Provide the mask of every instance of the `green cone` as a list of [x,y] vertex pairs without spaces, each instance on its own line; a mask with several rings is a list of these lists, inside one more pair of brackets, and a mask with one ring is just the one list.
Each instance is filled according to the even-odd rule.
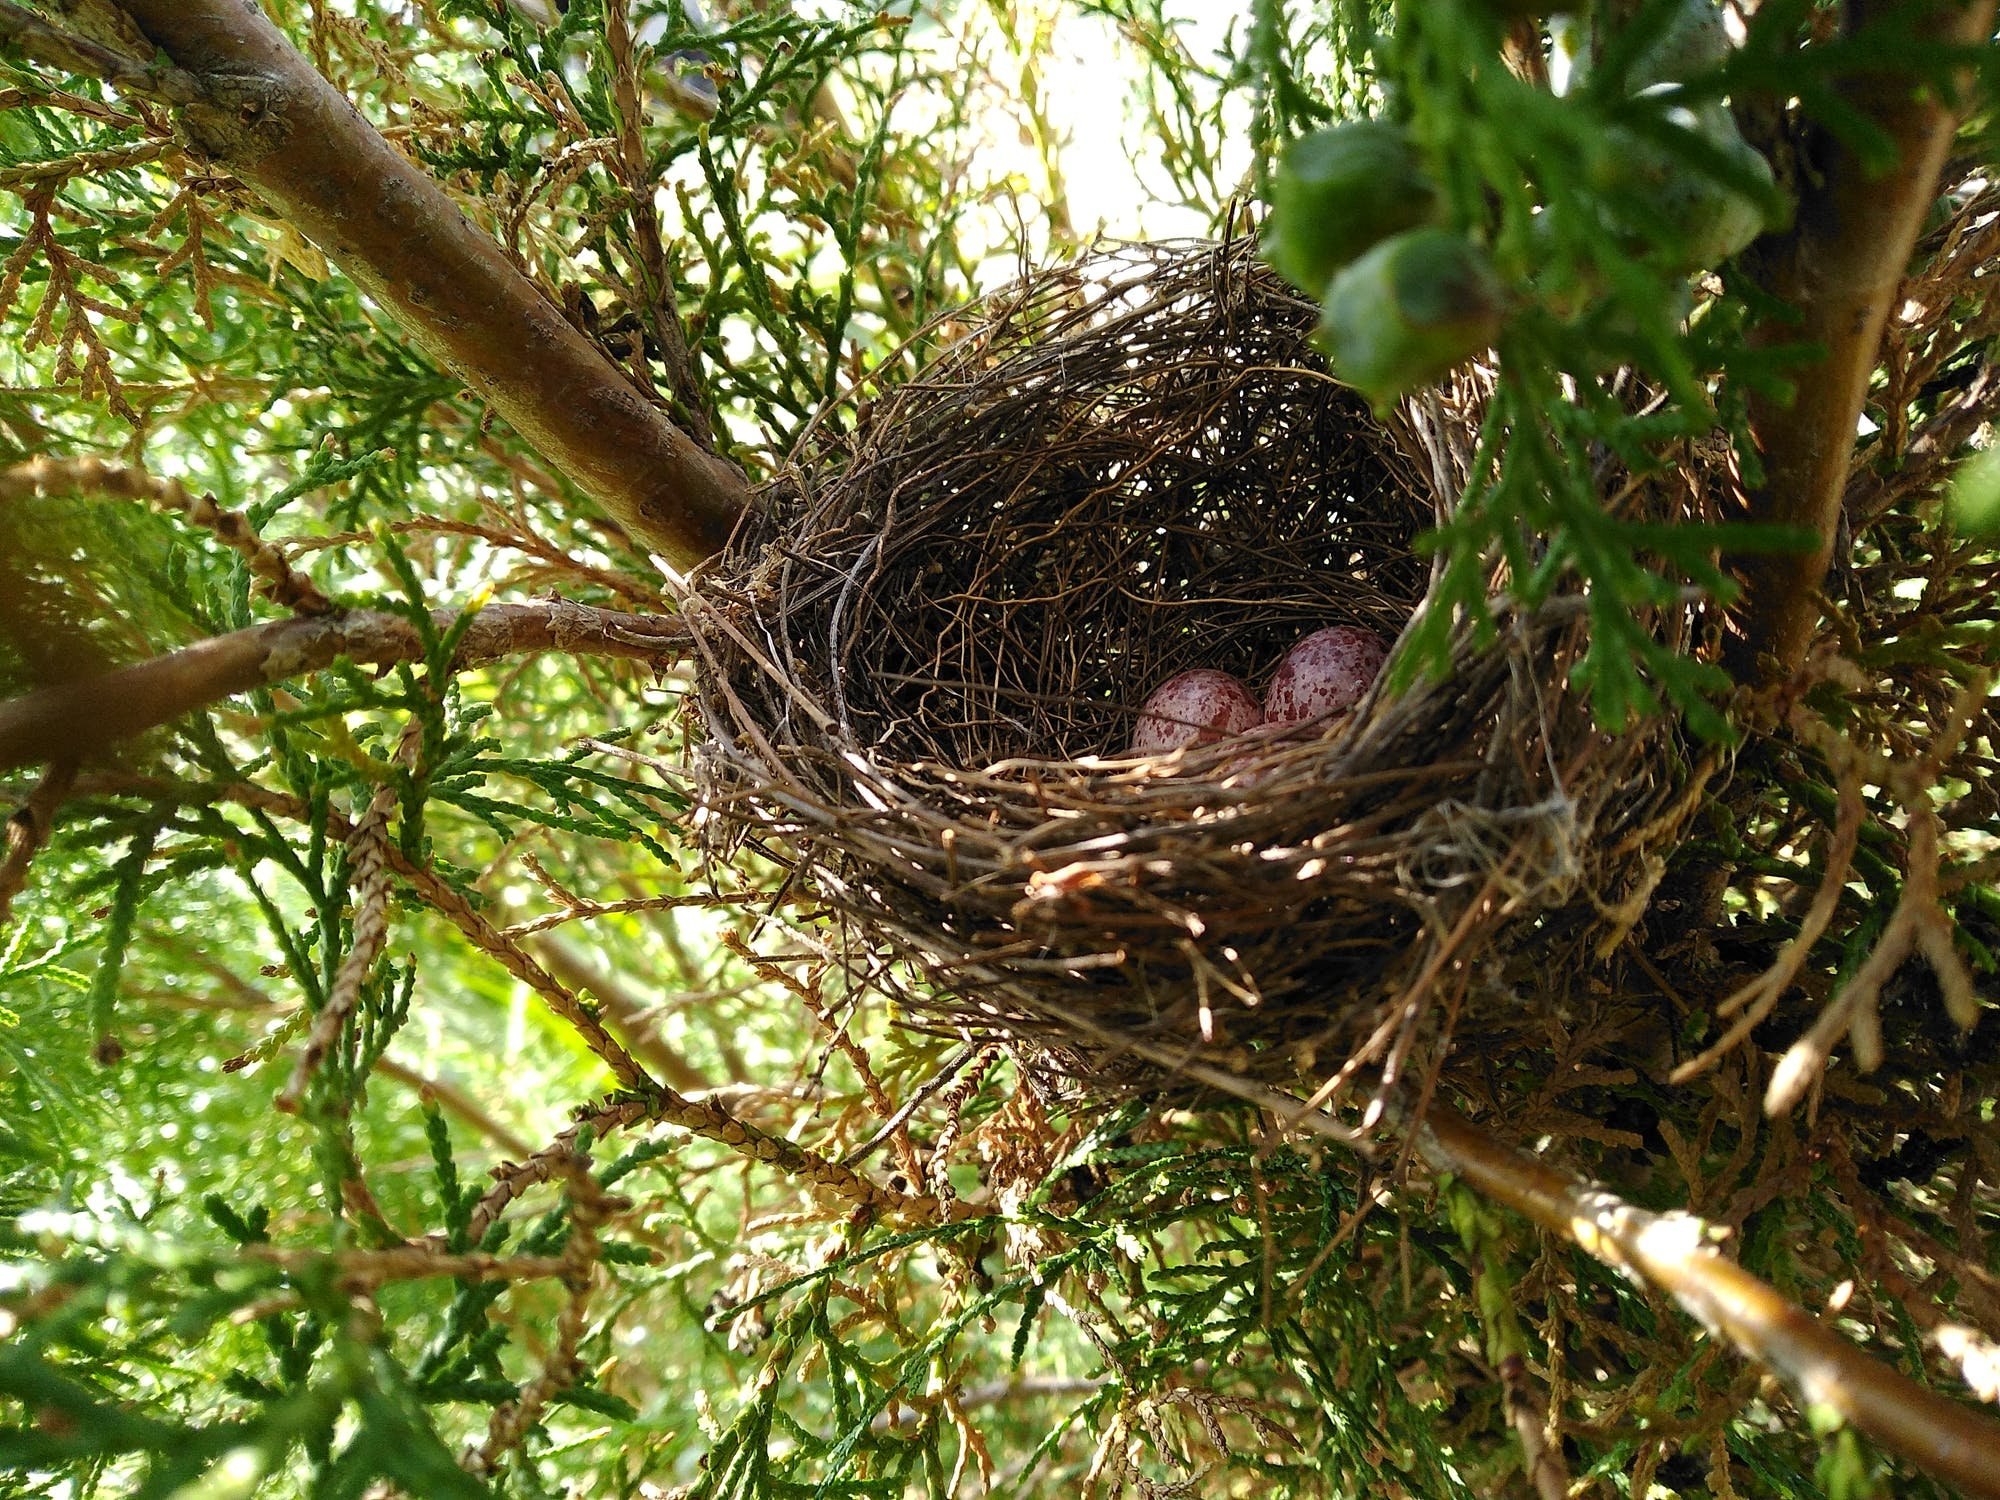
[[1356,121],[1313,132],[1292,143],[1272,183],[1272,210],[1262,235],[1265,258],[1298,287],[1314,295],[1321,294],[1336,271],[1385,238],[1429,221],[1438,209],[1438,192],[1423,169],[1414,145],[1398,127],[1379,121]]
[[1327,290],[1316,340],[1338,376],[1380,407],[1433,380],[1494,342],[1504,318],[1504,291],[1483,250],[1460,233],[1428,227],[1409,231],[1381,243],[1338,273]]

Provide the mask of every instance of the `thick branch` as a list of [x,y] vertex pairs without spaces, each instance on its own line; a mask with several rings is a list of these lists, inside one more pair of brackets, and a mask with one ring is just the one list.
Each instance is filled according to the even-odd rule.
[[1931,1475],[1960,1487],[1967,1496],[2000,1500],[2000,1424],[1915,1383],[1860,1350],[1714,1248],[1703,1221],[1687,1214],[1657,1214],[1627,1205],[1610,1194],[1584,1187],[1435,1104],[1419,1130],[1419,1148],[1434,1167],[1457,1174],[1485,1196],[1506,1205],[1607,1263],[1671,1295],[1682,1308],[1788,1384],[1808,1412],[1823,1408]]
[[328,255],[433,358],[471,386],[553,465],[598,501],[622,527],[678,567],[690,567],[722,546],[749,498],[742,473],[677,430],[507,258],[499,245],[469,222],[436,183],[390,146],[253,5],[239,0],[120,0],[124,8],[173,62],[200,82],[205,96],[177,111],[192,142],[254,187],[281,215]]
[[[238,631],[86,680],[46,688],[0,704],[0,770],[36,763],[87,758],[106,746],[227,696],[325,668],[341,658],[373,667],[418,660],[425,655],[424,641],[409,619],[381,612],[357,611],[342,616],[288,619]],[[687,632],[674,617],[623,614],[562,601],[536,604],[487,606],[474,616],[460,641],[452,666],[462,669],[510,656],[554,650],[666,663],[684,656]],[[451,612],[434,615],[441,633],[455,624]]]
[[[1829,1411],[1875,1441],[1977,1500],[2000,1500],[2000,1423],[1913,1382],[1866,1354],[1716,1249],[1708,1224],[1690,1214],[1645,1211],[1566,1176],[1433,1101],[1415,1130],[1415,1148],[1433,1169],[1461,1177],[1481,1195],[1524,1216],[1647,1286],[1666,1292],[1688,1313],[1788,1384],[1808,1412]],[[1358,1135],[1309,1102],[1160,1049],[1159,1061],[1272,1112],[1282,1124],[1357,1148]],[[1153,1045],[1139,1041],[1132,1049],[1144,1057]]]
[[[1817,623],[1817,593],[1830,563],[1863,404],[1899,284],[1935,190],[1956,122],[1950,107],[1907,69],[1857,76],[1844,86],[1845,101],[1894,141],[1897,164],[1885,175],[1873,175],[1854,151],[1824,130],[1809,143],[1807,178],[1792,231],[1754,251],[1750,267],[1765,290],[1797,310],[1799,322],[1767,324],[1762,336],[1767,343],[1807,341],[1825,348],[1826,358],[1801,372],[1796,396],[1786,405],[1753,393],[1749,421],[1766,470],[1765,486],[1750,498],[1750,519],[1808,526],[1820,537],[1814,551],[1733,559],[1746,588],[1739,614],[1738,676],[1788,676],[1801,664]],[[1850,0],[1847,29],[1892,25],[1905,37],[1970,47],[1988,40],[1994,27],[1995,0]]]

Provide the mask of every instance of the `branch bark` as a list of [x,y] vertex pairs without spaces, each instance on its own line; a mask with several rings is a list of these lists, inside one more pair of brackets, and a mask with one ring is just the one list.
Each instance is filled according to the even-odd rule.
[[2000,1424],[1913,1382],[1872,1358],[1716,1249],[1703,1221],[1689,1214],[1653,1214],[1569,1179],[1434,1103],[1418,1130],[1418,1148],[1433,1167],[1460,1175],[1476,1190],[1578,1245],[1589,1254],[1672,1296],[1680,1306],[1746,1356],[1785,1380],[1807,1412],[1829,1411],[1878,1443],[1978,1500],[2000,1500]]
[[[424,658],[424,640],[409,619],[383,612],[354,611],[343,616],[296,618],[255,626],[88,679],[52,686],[0,704],[0,770],[46,762],[87,759],[114,743],[224,697],[326,668],[341,657],[360,665],[385,666]],[[452,663],[455,671],[511,656],[554,650],[664,663],[684,657],[688,633],[675,617],[623,614],[564,601],[486,606],[466,626]],[[450,631],[458,617],[447,610],[433,614],[439,632]]]
[[66,32],[9,0],[0,0],[0,43],[16,48],[27,60],[110,81],[122,91],[171,103],[187,103],[200,95],[197,82],[179,70],[151,65],[88,37]]
[[[1646,1211],[1565,1175],[1432,1100],[1413,1130],[1415,1150],[1434,1170],[1462,1177],[1475,1191],[1571,1242],[1596,1259],[1669,1296],[1687,1313],[1787,1384],[1809,1416],[1830,1413],[1926,1472],[1959,1487],[1974,1500],[2000,1500],[2000,1423],[1906,1378],[1821,1323],[1758,1277],[1719,1253],[1707,1223],[1691,1214]],[[1303,1131],[1366,1152],[1365,1139],[1308,1101],[1136,1039],[1131,1049],[1271,1112],[1283,1129]]]
[[[1798,215],[1790,233],[1757,246],[1745,262],[1763,289],[1798,311],[1797,323],[1767,323],[1760,336],[1766,344],[1805,340],[1825,348],[1826,359],[1804,370],[1789,404],[1752,394],[1749,425],[1765,466],[1765,484],[1749,498],[1749,519],[1809,526],[1820,538],[1812,552],[1732,558],[1745,587],[1737,618],[1742,635],[1731,647],[1739,679],[1777,680],[1798,670],[1816,628],[1818,591],[1832,559],[1860,415],[1897,291],[1936,186],[1955,126],[1953,110],[1906,68],[1856,76],[1843,87],[1844,101],[1893,140],[1897,163],[1885,177],[1872,174],[1852,149],[1821,128],[1808,143]],[[1972,47],[1991,38],[1995,0],[1849,0],[1845,25],[1850,34],[1872,25],[1894,25],[1905,38]]]
[[123,8],[177,67],[199,82],[203,96],[176,111],[180,125],[194,145],[248,183],[393,317],[425,353],[470,385],[554,466],[594,498],[630,535],[685,570],[724,544],[750,497],[743,474],[674,427],[459,209],[432,179],[395,150],[295,49],[255,5],[239,0],[119,0]]

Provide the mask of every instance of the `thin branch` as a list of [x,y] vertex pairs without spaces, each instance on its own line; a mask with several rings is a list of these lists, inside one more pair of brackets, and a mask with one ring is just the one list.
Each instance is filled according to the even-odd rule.
[[384,1054],[374,1064],[373,1072],[416,1090],[421,1097],[432,1099],[446,1112],[455,1116],[503,1151],[516,1156],[527,1156],[534,1148],[526,1139],[496,1118],[463,1089],[445,1079],[424,1075]]
[[[1928,751],[1911,762],[1894,762],[1872,772],[1872,777],[1887,784],[1908,817],[1908,849],[1899,901],[1868,956],[1827,1004],[1813,1026],[1786,1051],[1772,1070],[1765,1095],[1765,1113],[1775,1116],[1793,1109],[1822,1075],[1835,1045],[1847,1036],[1857,1068],[1865,1074],[1881,1064],[1882,1046],[1878,1000],[1882,989],[1913,951],[1921,952],[1932,967],[1949,1017],[1967,1032],[1978,1022],[1980,1002],[1973,982],[1955,948],[1955,925],[1940,903],[1939,867],[1942,824],[1932,798],[1946,766],[1974,725],[1988,692],[1984,674],[1962,687]],[[1835,743],[1823,743],[1822,754],[1836,766],[1859,759],[1852,750]]]
[[[1895,166],[1878,176],[1849,145],[1823,129],[1808,143],[1805,182],[1792,231],[1754,247],[1746,263],[1765,291],[1797,310],[1797,322],[1768,321],[1759,336],[1765,343],[1809,342],[1825,349],[1825,359],[1801,371],[1789,403],[1753,391],[1749,398],[1750,425],[1766,471],[1764,487],[1748,498],[1750,519],[1811,527],[1820,539],[1812,552],[1733,558],[1745,588],[1737,619],[1743,636],[1732,644],[1738,676],[1787,677],[1801,666],[1818,620],[1818,592],[1830,563],[1859,420],[1897,291],[1936,188],[1957,120],[1948,102],[1909,68],[1891,65],[1888,71],[1858,75],[1843,85],[1844,102],[1894,142]],[[1849,0],[1847,30],[1894,27],[1907,44],[1976,46],[1992,36],[1995,0]]]
[[529,1189],[560,1174],[580,1128],[587,1123],[598,1140],[614,1131],[651,1123],[665,1123],[714,1141],[781,1171],[803,1185],[896,1224],[936,1225],[984,1216],[991,1211],[955,1201],[948,1204],[929,1194],[898,1192],[783,1137],[773,1135],[733,1115],[714,1093],[702,1098],[685,1097],[663,1088],[644,1096],[629,1094],[577,1111],[578,1124],[560,1133],[552,1144],[523,1161],[494,1168],[495,1183],[472,1209],[466,1235],[477,1245],[506,1208]]
[[[536,993],[555,1015],[566,1021],[627,1089],[644,1092],[658,1086],[602,1025],[595,1012],[467,901],[466,897],[428,866],[412,863],[391,843],[381,847],[385,866],[409,885],[418,898],[454,925],[473,946],[498,961],[512,975]],[[108,772],[80,779],[83,790],[145,797],[156,801],[230,802],[296,821],[321,822],[330,836],[345,841],[355,838],[356,824],[329,807],[316,812],[299,798],[248,782],[202,785]],[[304,1016],[301,1012],[247,1052],[223,1065],[229,1072],[265,1059],[291,1038]]]
[[1822,879],[1812,903],[1796,932],[1767,971],[1737,989],[1714,1009],[1717,1021],[1742,1012],[1728,1030],[1701,1054],[1675,1068],[1668,1081],[1677,1086],[1709,1070],[1744,1041],[1770,1015],[1807,962],[1811,952],[1836,914],[1858,842],[1866,806],[1859,773],[1852,765],[1840,766],[1836,824],[1829,838]]
[[[587,992],[602,1006],[604,1015],[636,1057],[649,1066],[673,1088],[685,1092],[706,1090],[710,1081],[662,1036],[654,1010],[629,991],[622,981],[573,946],[556,938],[544,937],[534,941],[533,950],[552,974],[575,989]],[[513,929],[502,929],[502,936],[513,938]]]
[[[105,747],[236,693],[320,670],[343,658],[360,665],[381,666],[423,659],[425,642],[409,618],[382,612],[355,611],[342,616],[282,620],[217,637],[97,677],[54,686],[0,703],[0,770],[63,759],[87,759]],[[522,605],[490,605],[476,612],[451,663],[456,671],[511,656],[550,651],[619,657],[663,665],[684,656],[688,632],[674,617],[625,614],[562,601]],[[441,610],[433,615],[438,631],[449,632],[459,617]]]
[[395,150],[308,62],[258,8],[234,0],[120,0],[125,10],[173,62],[195,77],[203,94],[176,111],[191,143],[257,190],[281,217],[322,250],[434,360],[471,386],[560,472],[594,498],[626,530],[679,568],[691,567],[724,544],[750,498],[743,474],[674,427],[451,200],[432,179]]
[[510,1257],[478,1252],[447,1254],[422,1241],[383,1249],[342,1251],[331,1255],[317,1251],[287,1249],[258,1243],[242,1247],[244,1259],[274,1266],[294,1275],[308,1274],[332,1266],[335,1285],[347,1292],[369,1291],[391,1281],[443,1277],[479,1282],[545,1279],[568,1275],[572,1266],[566,1257],[525,1255]]
[[[346,841],[350,860],[354,915],[352,942],[337,971],[288,1081],[274,1102],[286,1113],[296,1113],[314,1074],[338,1042],[350,1018],[359,1007],[365,985],[388,941],[390,897],[393,885],[389,857],[388,823],[401,798],[397,783],[391,779],[377,787]],[[408,766],[422,742],[419,720],[413,717],[403,735],[394,759]]]
[[74,760],[63,760],[50,767],[22,807],[7,819],[4,829],[4,841],[0,841],[0,929],[4,929],[10,914],[12,901],[25,885],[30,864],[51,833],[56,812],[76,780],[77,766]]
[[200,96],[199,83],[184,71],[148,62],[55,26],[22,6],[0,0],[0,44],[9,45],[30,61],[69,72],[101,78],[124,92],[174,103],[188,103]]
[[1525,1361],[1519,1354],[1509,1353],[1502,1359],[1498,1371],[1501,1380],[1504,1406],[1522,1447],[1525,1468],[1540,1500],[1567,1500],[1571,1483],[1559,1448],[1551,1448],[1546,1441],[1546,1418],[1533,1390]]

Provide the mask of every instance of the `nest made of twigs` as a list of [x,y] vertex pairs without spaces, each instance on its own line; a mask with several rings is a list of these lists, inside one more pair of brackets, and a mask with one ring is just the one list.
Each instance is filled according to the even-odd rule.
[[1274,1080],[1408,1047],[1423,993],[1463,995],[1473,973],[1458,961],[1512,919],[1577,898],[1612,916],[1647,879],[1647,849],[1670,833],[1682,777],[1670,727],[1619,740],[1596,733],[1562,685],[1584,624],[1573,607],[1507,617],[1497,642],[1457,641],[1449,675],[1374,693],[1342,720],[1148,762],[1119,758],[1152,687],[1188,667],[1221,667],[1261,688],[1290,642],[1323,625],[1355,622],[1395,639],[1424,604],[1433,568],[1413,545],[1461,480],[1477,420],[1474,400],[1432,396],[1385,425],[1329,375],[1308,341],[1318,313],[1238,244],[1132,247],[1020,282],[970,312],[944,350],[843,432],[825,419],[768,495],[761,517],[699,585],[688,613],[702,650],[702,820],[724,846],[746,838],[798,870],[819,907],[839,920],[866,976],[945,1024],[1044,1040],[1050,1058],[1100,1075],[1151,1073],[1169,1050],[1202,1046],[1236,1071]]

